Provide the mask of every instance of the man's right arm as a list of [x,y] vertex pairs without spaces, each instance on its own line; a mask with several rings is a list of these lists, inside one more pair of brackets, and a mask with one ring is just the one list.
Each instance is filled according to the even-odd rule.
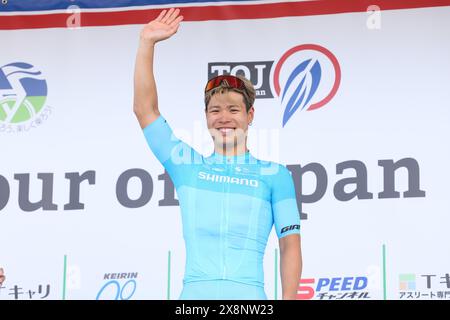
[[136,59],[134,79],[134,112],[142,129],[157,119],[160,114],[159,112],[156,86],[153,71],[154,43],[145,40],[141,38],[140,41]]
[[139,46],[136,59],[134,78],[134,112],[142,129],[146,127],[157,119],[160,114],[158,106],[157,91],[153,71],[154,49],[157,42],[167,39],[177,32],[179,25],[183,18],[182,16],[179,16],[179,9],[172,9],[168,10],[163,10],[157,18],[145,25],[141,32]]

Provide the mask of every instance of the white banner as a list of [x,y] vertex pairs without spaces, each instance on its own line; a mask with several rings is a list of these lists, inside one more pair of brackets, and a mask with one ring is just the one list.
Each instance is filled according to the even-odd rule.
[[[367,12],[251,20],[183,22],[176,36],[157,45],[155,67],[160,109],[178,136],[206,155],[213,151],[204,116],[203,88],[209,76],[221,73],[243,73],[253,81],[259,94],[255,104],[255,118],[250,134],[250,149],[255,157],[282,163],[293,173],[302,220],[303,283],[299,284],[298,299],[450,299],[450,234],[446,231],[450,222],[450,206],[448,201],[450,116],[450,7],[382,11],[376,17]],[[7,277],[0,290],[0,299],[177,299],[181,291],[185,260],[180,213],[171,182],[149,149],[132,110],[134,62],[141,25],[0,31],[0,141],[1,149],[0,186],[0,264]],[[264,262],[266,292],[269,299],[281,299],[278,242],[272,231]]]

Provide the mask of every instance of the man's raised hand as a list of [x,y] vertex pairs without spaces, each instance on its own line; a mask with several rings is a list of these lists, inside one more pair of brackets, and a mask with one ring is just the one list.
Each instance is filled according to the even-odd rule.
[[169,10],[163,10],[156,19],[152,21],[145,25],[141,32],[141,39],[147,42],[154,43],[167,39],[177,32],[181,21],[183,20],[183,16],[179,15],[180,11],[181,10],[172,8]]

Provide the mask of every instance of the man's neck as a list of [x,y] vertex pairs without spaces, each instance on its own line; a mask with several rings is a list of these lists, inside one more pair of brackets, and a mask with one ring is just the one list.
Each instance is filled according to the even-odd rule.
[[238,156],[243,155],[249,151],[246,145],[237,146],[231,147],[224,145],[226,146],[217,147],[216,145],[215,149],[215,153],[225,156]]

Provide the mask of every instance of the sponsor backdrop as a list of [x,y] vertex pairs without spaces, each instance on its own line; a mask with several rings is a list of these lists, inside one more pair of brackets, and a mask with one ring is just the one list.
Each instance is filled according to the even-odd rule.
[[[258,158],[284,163],[293,174],[302,226],[304,268],[297,299],[450,299],[450,205],[448,201],[450,116],[450,1],[404,1],[400,4],[381,0],[375,6],[366,1],[299,1],[282,3],[275,1],[206,2],[177,3],[186,18],[175,37],[156,46],[155,67],[160,109],[178,136],[207,156],[214,148],[206,130],[202,92],[208,77],[228,73],[246,75],[256,86],[255,121],[250,130],[250,151]],[[2,0],[0,7],[0,264],[7,278],[0,289],[0,299],[177,299],[181,291],[185,257],[178,201],[171,181],[149,149],[132,111],[134,62],[141,24],[156,17],[161,8],[173,6],[167,1],[116,1],[118,8],[105,1],[51,1],[22,4]],[[272,231],[264,259],[266,292],[270,299],[281,299],[278,240]]]

